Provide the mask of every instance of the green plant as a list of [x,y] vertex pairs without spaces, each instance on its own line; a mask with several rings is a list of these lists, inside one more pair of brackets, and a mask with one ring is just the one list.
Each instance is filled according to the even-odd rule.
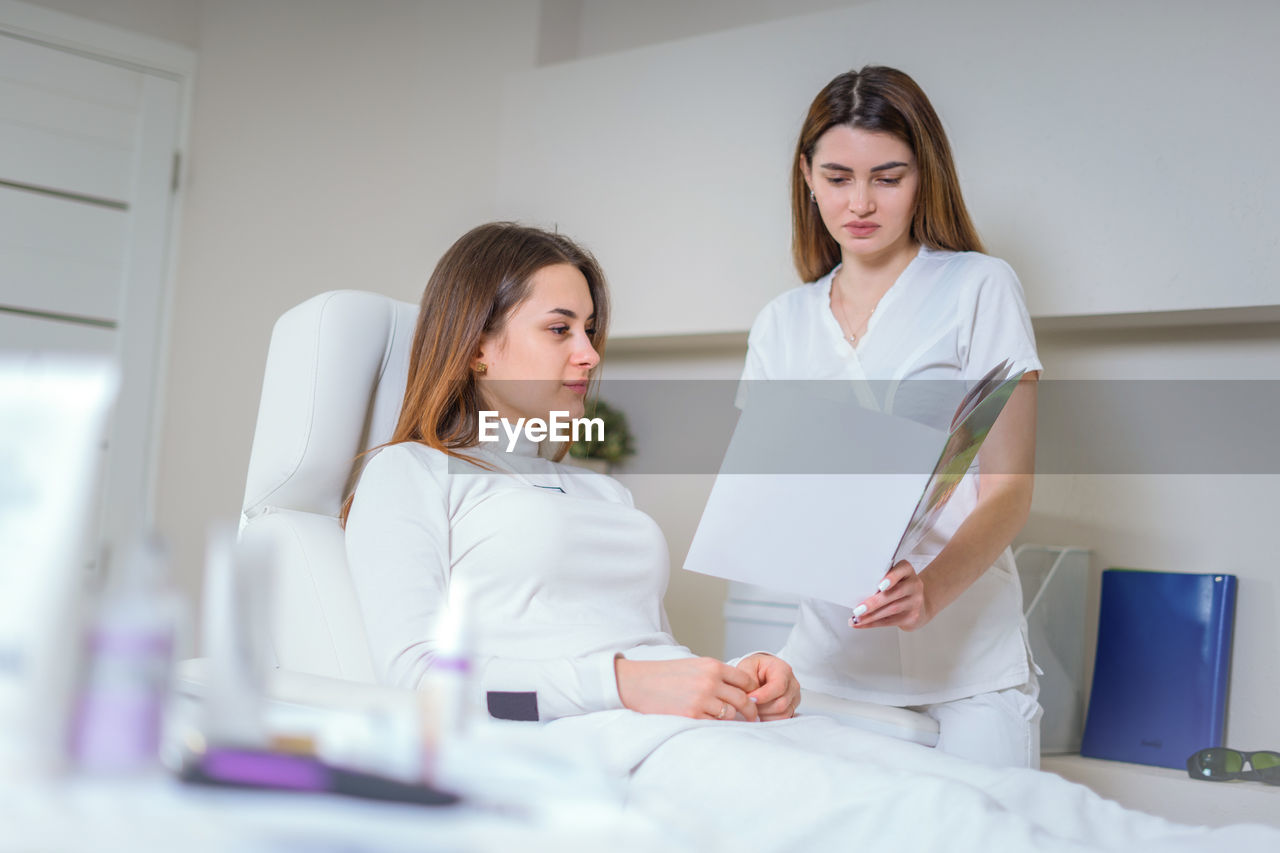
[[603,422],[603,440],[578,441],[571,445],[569,453],[574,458],[602,459],[612,463],[616,463],[635,453],[632,434],[629,429],[625,415],[620,411],[597,399],[586,403],[584,418],[600,418]]

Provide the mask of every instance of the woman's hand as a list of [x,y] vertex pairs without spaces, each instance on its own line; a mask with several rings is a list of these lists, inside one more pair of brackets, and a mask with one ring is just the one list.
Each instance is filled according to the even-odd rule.
[[751,692],[748,698],[755,702],[760,720],[765,721],[789,718],[793,716],[801,698],[800,686],[794,675],[791,667],[782,659],[768,653],[757,653],[744,658],[737,666],[758,680],[759,687]]
[[633,661],[618,656],[615,666],[619,695],[625,707],[643,713],[669,714],[701,719],[734,719],[739,715],[750,722],[759,720],[756,704],[748,699],[748,693],[761,687],[755,676],[746,670],[730,666],[716,659],[704,657],[657,661]]
[[923,576],[917,573],[910,562],[903,560],[892,567],[881,583],[882,590],[863,601],[853,612],[849,625],[858,629],[896,626],[908,632],[922,627],[930,621],[935,612],[931,609]]
[[923,627],[981,577],[1011,542],[1028,517],[1033,491],[1038,372],[1024,374],[988,435],[978,456],[979,468],[977,504],[922,575],[907,561],[898,562],[885,576],[881,591],[863,601],[853,612],[850,627],[862,628],[895,626],[908,631]]

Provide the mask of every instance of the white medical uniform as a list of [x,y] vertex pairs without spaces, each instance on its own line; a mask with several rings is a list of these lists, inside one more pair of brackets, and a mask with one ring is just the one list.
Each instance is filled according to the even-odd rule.
[[[762,310],[751,330],[743,380],[813,379],[851,381],[862,404],[946,430],[966,388],[1007,358],[1017,370],[1041,370],[1019,279],[1004,261],[979,253],[940,251],[922,247],[874,310],[864,335],[851,347],[829,306],[834,272],[780,295]],[[1010,549],[1005,551],[985,573],[923,628],[912,632],[890,629],[850,630],[848,607],[812,600],[801,604],[798,620],[780,655],[790,662],[804,686],[838,696],[896,706],[917,707],[939,720],[941,750],[992,763],[1036,766],[1038,761],[1038,692],[1025,634],[1021,592]],[[935,525],[907,559],[917,571],[925,570],[977,503],[977,466],[975,462]]]

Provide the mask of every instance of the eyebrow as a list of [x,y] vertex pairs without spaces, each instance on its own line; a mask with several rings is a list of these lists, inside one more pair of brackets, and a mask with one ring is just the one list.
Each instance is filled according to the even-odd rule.
[[[578,316],[576,312],[566,308],[552,308],[547,311],[548,314],[557,314],[562,315],[570,319],[577,319]],[[592,320],[595,316],[594,312],[587,318]]]
[[[869,171],[873,173],[900,167],[906,167],[910,164],[900,161],[892,161],[871,168]],[[853,173],[852,169],[837,163],[825,163],[820,165],[820,168],[842,172]]]

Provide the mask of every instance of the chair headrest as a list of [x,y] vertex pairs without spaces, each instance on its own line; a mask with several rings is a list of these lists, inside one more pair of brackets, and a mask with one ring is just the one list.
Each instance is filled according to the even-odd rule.
[[272,506],[335,516],[358,469],[357,455],[390,439],[398,418],[407,376],[408,362],[418,306],[376,294],[354,291],[333,291],[313,297],[282,314],[272,331],[244,496],[242,523]]

